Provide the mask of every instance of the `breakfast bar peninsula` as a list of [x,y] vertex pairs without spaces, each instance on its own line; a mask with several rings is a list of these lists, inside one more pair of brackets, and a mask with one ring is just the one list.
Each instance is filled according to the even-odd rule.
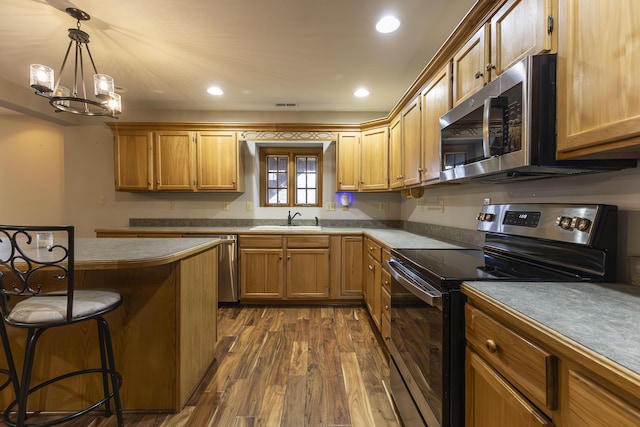
[[[160,238],[138,239],[116,238],[76,238],[75,243],[75,271],[76,289],[113,289],[123,296],[122,306],[105,316],[111,328],[117,368],[123,378],[121,397],[124,410],[173,412],[181,410],[202,379],[213,360],[216,340],[217,294],[217,247],[221,240],[210,238]],[[51,357],[40,361],[34,368],[34,382],[40,376],[48,377],[75,369],[99,364],[98,346],[88,341],[96,338],[94,331],[86,331],[88,325],[73,325],[77,330],[70,334],[68,328],[45,333],[37,347],[46,347]],[[78,378],[45,388],[37,399],[31,399],[29,410],[62,411],[83,407],[98,400],[101,393],[101,382]],[[12,352],[21,371],[24,337],[17,337],[21,331],[10,329]],[[5,389],[0,396],[0,407],[5,407],[14,398],[11,390]]]

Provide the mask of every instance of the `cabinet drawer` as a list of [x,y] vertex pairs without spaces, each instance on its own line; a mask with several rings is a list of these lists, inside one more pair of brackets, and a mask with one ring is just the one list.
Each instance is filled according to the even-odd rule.
[[376,260],[380,262],[381,260],[381,246],[372,240],[368,238],[365,238],[365,251],[370,255]]
[[390,252],[388,249],[384,248],[382,250],[382,266],[383,270],[387,270],[388,269],[387,265],[387,261],[391,258]]
[[245,247],[268,248],[282,248],[282,235],[239,235],[239,245],[241,248]]
[[390,340],[391,326],[389,318],[387,316],[383,315],[381,318],[381,327],[380,329],[381,335],[387,348],[387,350],[389,350],[390,344]]
[[295,236],[287,236],[287,248],[329,248],[329,235],[297,235]]
[[383,266],[381,275],[382,285],[382,289],[387,291],[387,293],[391,294],[391,277],[390,273],[386,270],[384,268],[384,264]]
[[499,372],[525,394],[531,401],[552,410],[557,409],[557,358],[474,307],[465,305],[467,343]]
[[381,301],[382,317],[387,317],[390,321],[391,315],[390,309],[391,305],[391,298],[390,294],[387,290],[383,288],[382,291],[381,297]]

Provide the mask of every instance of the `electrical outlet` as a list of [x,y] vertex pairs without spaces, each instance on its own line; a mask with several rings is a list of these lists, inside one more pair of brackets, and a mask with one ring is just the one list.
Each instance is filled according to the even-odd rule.
[[246,206],[245,204],[246,211],[252,211],[253,209],[253,203],[251,202],[246,202]]
[[230,207],[230,202],[223,202],[223,209],[224,211],[228,211]]
[[484,198],[483,203],[483,205],[489,205],[491,203],[491,199],[488,197],[486,198]]
[[98,201],[99,205],[103,206],[106,205],[106,196],[104,195],[99,195]]
[[175,209],[175,202],[171,201],[169,203],[169,210],[171,210]]
[[386,202],[379,202],[379,210],[382,211],[387,211],[388,209],[388,203]]
[[335,211],[335,202],[326,202],[326,210],[329,211]]

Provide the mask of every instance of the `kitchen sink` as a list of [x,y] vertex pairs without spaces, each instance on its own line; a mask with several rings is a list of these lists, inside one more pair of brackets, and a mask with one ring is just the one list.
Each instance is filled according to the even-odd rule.
[[257,231],[259,230],[268,231],[285,231],[283,230],[292,231],[300,231],[321,230],[321,226],[309,225],[258,225],[260,226],[255,226],[249,229]]

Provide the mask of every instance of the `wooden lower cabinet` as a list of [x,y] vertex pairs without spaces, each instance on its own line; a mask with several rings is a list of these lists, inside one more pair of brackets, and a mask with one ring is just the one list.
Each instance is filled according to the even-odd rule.
[[329,298],[329,248],[324,249],[286,249],[286,294],[287,298]]
[[640,377],[529,318],[498,304],[478,291],[463,285],[462,290],[467,297],[465,312],[465,333],[467,340],[465,367],[465,427],[557,426],[582,427],[640,427]]
[[375,259],[371,255],[367,255],[367,260],[365,270],[365,293],[364,297],[367,308],[377,328],[380,329],[381,303],[381,263]]
[[363,236],[283,235],[241,235],[239,255],[240,296],[241,300],[348,300],[360,301],[363,295]]
[[264,299],[283,298],[284,292],[283,249],[257,248],[240,248],[240,298]]
[[467,348],[466,357],[466,425],[478,427],[516,426],[521,427],[553,426],[552,422],[475,352]]

